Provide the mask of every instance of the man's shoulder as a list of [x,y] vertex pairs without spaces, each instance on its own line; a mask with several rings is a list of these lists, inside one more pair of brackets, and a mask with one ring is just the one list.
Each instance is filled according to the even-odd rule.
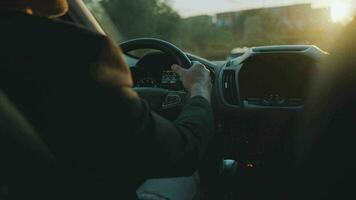
[[32,66],[33,71],[43,71],[49,69],[55,69],[64,72],[75,69],[83,73],[83,70],[87,70],[90,65],[99,62],[103,49],[108,48],[107,41],[109,40],[106,36],[87,29],[84,27],[68,22],[29,15],[19,12],[0,11],[0,26],[3,26],[2,33],[3,37],[0,40],[3,48],[0,52],[6,59],[2,59],[0,63],[13,63],[13,65],[18,65],[22,70],[24,60],[26,60],[27,64]]
[[33,16],[35,17],[31,20],[37,21],[38,28],[39,28],[50,34],[55,35],[64,36],[68,39],[75,37],[78,39],[94,39],[101,40],[107,36],[91,30],[81,25],[75,24],[74,23],[58,19],[54,20],[40,17]]
[[[97,32],[90,30],[85,27],[71,22],[65,21],[58,19],[48,19],[48,18],[24,14],[26,13],[12,11],[8,11],[0,10],[0,19],[1,23],[4,27],[8,28],[7,31],[11,32],[15,35],[19,35],[23,32],[27,33],[27,37],[32,39],[35,42],[49,42],[54,45],[57,43],[58,45],[71,43],[71,45],[76,45],[74,44],[82,45],[82,43],[86,43],[87,45],[94,42],[94,41],[101,42],[106,39],[106,36]],[[42,40],[36,40],[40,38]]]

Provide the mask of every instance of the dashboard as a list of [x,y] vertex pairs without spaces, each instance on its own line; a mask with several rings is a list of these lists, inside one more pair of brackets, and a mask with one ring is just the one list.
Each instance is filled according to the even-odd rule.
[[[225,61],[211,61],[186,53],[191,61],[200,61],[214,73],[211,103],[213,107],[215,122],[215,138],[213,148],[208,150],[213,155],[207,155],[211,160],[232,159],[239,163],[239,170],[243,172],[243,177],[239,176],[235,181],[240,184],[236,186],[241,192],[241,187],[254,190],[256,184],[266,181],[261,174],[279,174],[293,166],[295,136],[298,132],[305,102],[310,88],[321,66],[317,64],[328,54],[315,46],[309,45],[299,45],[279,46],[254,47],[248,50],[240,57]],[[183,86],[177,75],[170,70],[170,66],[176,62],[166,54],[146,54],[131,69],[135,87],[152,87],[165,88],[171,90],[183,90]],[[214,167],[215,163],[208,162],[208,166]]]
[[300,108],[304,105],[304,101],[311,83],[318,69],[317,63],[327,54],[315,46],[307,45],[292,45],[290,46],[277,46],[257,47],[249,49],[243,56],[227,62],[219,71],[219,80],[216,86],[218,106],[223,110],[256,109],[293,109]]
[[150,53],[142,57],[136,64],[136,65],[130,68],[135,87],[146,87],[161,88],[178,91],[184,89],[179,77],[176,73],[171,70],[171,66],[177,62],[172,58],[166,54],[158,52],[153,52],[155,53]]
[[[253,167],[271,165],[280,167],[287,165],[291,156],[291,142],[303,109],[303,106],[311,84],[315,78],[319,67],[318,62],[328,55],[317,47],[310,45],[291,45],[289,46],[272,46],[251,48],[243,55],[233,60],[212,62],[193,55],[187,54],[191,61],[198,61],[202,63],[214,72],[214,77],[212,95],[212,104],[216,122],[216,132],[220,142],[223,157],[238,160],[242,166]],[[176,63],[174,59],[163,53],[149,53],[140,59],[131,69],[135,87],[155,87],[178,91],[184,88],[177,75],[169,69],[172,64]]]
[[223,143],[223,155],[228,158],[238,160],[242,166],[259,167],[273,166],[275,169],[284,167],[289,164],[292,157],[292,141],[297,129],[305,101],[311,85],[316,76],[319,66],[318,64],[327,54],[315,46],[307,45],[292,45],[290,46],[277,46],[257,47],[249,49],[245,54],[235,59],[229,61],[219,68],[218,73],[219,80],[215,84],[215,93],[216,97],[215,102],[218,119],[219,134]]

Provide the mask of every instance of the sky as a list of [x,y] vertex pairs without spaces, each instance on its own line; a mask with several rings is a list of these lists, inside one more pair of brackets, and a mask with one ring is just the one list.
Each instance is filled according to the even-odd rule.
[[355,1],[356,5],[356,0],[169,0],[170,4],[172,5],[175,10],[177,10],[182,17],[186,17],[205,14],[212,14],[222,12],[242,10],[257,8],[266,7],[272,7],[290,5],[294,4],[311,3],[313,7],[325,7],[330,5],[334,1]]

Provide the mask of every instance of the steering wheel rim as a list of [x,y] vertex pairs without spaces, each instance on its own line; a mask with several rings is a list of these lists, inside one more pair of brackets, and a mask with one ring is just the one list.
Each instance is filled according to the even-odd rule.
[[[179,109],[184,105],[186,100],[189,95],[186,91],[171,91],[166,89],[160,88],[149,88],[151,87],[136,88],[132,88],[138,93],[141,98],[146,100],[146,101],[154,111],[160,112],[163,111]],[[144,49],[153,49],[158,50],[171,56],[175,59],[180,66],[187,69],[192,65],[191,61],[185,53],[177,47],[169,42],[154,38],[138,38],[136,39],[129,40],[120,44],[123,53],[129,52],[133,50]]]
[[140,49],[150,49],[159,50],[173,57],[181,67],[188,69],[192,64],[190,60],[186,54],[180,49],[176,46],[166,41],[155,38],[138,38],[130,40],[124,42],[120,44],[120,46],[123,52],[124,53],[131,52],[129,51]]

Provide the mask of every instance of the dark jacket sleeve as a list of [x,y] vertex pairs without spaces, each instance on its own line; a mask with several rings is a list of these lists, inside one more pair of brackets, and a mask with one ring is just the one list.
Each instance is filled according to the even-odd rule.
[[[213,135],[214,125],[212,110],[210,103],[202,97],[196,97],[189,99],[175,122],[168,121],[151,110],[147,103],[139,99],[137,94],[131,89],[132,83],[130,72],[122,57],[120,50],[111,42],[104,37],[103,53],[99,58],[98,63],[93,70],[95,79],[102,85],[103,89],[107,91],[105,97],[107,110],[104,115],[116,116],[119,121],[117,123],[126,128],[122,128],[120,142],[123,151],[127,151],[130,155],[126,160],[134,165],[143,165],[139,167],[134,166],[146,176],[158,177],[161,176],[173,176],[190,175],[196,170],[204,154],[206,148]],[[107,99],[110,99],[111,105],[110,104]]]
[[143,103],[140,111],[146,119],[142,119],[148,123],[139,124],[138,134],[145,139],[148,151],[144,152],[146,158],[149,158],[145,169],[149,175],[154,177],[167,176],[185,176],[190,175],[196,171],[208,145],[213,136],[214,128],[214,123],[212,111],[210,103],[202,97],[194,97],[188,101],[176,121],[172,122],[167,120],[150,110],[146,103]]

